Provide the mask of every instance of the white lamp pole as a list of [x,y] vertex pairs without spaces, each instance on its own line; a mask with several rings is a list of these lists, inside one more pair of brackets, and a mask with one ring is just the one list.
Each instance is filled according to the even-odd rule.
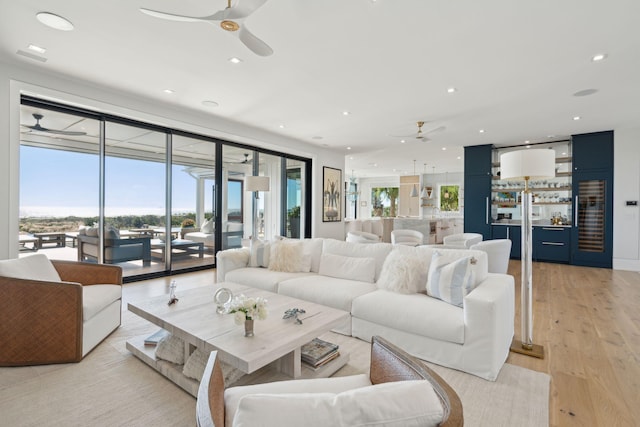
[[512,351],[544,359],[544,347],[533,343],[532,292],[532,194],[528,184],[531,179],[543,179],[555,177],[555,151],[551,149],[526,149],[502,154],[500,158],[501,180],[511,179],[524,180],[525,186],[521,194],[522,215],[521,234],[521,318],[521,341],[514,340],[511,347]]
[[257,201],[259,198],[259,191],[270,191],[270,181],[269,177],[263,176],[247,176],[244,181],[245,187],[245,191],[252,192],[255,194],[255,198],[252,204],[252,216],[253,220],[252,227],[252,233],[253,237],[258,238],[257,222]]

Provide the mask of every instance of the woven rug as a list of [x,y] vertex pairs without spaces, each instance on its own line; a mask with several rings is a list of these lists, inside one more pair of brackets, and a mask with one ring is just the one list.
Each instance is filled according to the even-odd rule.
[[[195,426],[195,399],[130,354],[124,346],[129,337],[153,333],[158,328],[127,312],[123,312],[123,325],[104,342],[94,349],[81,363],[17,368],[0,368],[0,424],[12,426]],[[461,372],[431,365],[459,394],[463,403],[466,426],[548,426],[549,375],[506,364],[503,368],[496,382],[489,382]],[[352,357],[350,364],[339,371],[339,375],[368,372],[368,357]],[[368,349],[367,343],[359,342],[355,347]]]

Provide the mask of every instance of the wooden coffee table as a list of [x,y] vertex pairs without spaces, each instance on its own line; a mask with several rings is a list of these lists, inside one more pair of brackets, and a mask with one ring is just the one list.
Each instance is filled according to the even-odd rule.
[[[168,295],[128,304],[128,310],[164,329],[185,341],[185,354],[187,358],[197,347],[207,352],[217,350],[222,361],[247,374],[255,373],[259,383],[265,369],[274,369],[291,378],[305,378],[328,377],[348,362],[349,355],[341,351],[340,357],[316,370],[312,369],[301,363],[301,346],[344,322],[350,316],[348,312],[270,292],[227,282],[214,284],[189,290],[177,291],[178,303],[168,306]],[[254,325],[255,337],[244,337],[244,326],[235,324],[233,314],[217,314],[213,295],[221,287],[229,288],[234,295],[243,294],[249,297],[267,297],[268,319],[256,320]],[[147,364],[191,394],[196,397],[199,383],[182,375],[182,366],[156,359],[154,346],[144,346],[144,339],[147,335],[127,341],[127,349]],[[284,311],[291,308],[305,309],[306,313],[300,316],[303,323],[298,325],[293,319],[282,319]],[[243,378],[243,383],[251,382]]]

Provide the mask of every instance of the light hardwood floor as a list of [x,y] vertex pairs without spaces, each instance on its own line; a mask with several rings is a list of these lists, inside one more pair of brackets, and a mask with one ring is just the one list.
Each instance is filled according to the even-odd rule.
[[[541,360],[511,352],[506,362],[546,373],[552,376],[549,419],[551,426],[635,426],[640,418],[640,362],[640,273],[634,272],[534,262],[533,278],[534,300],[534,342],[545,347],[545,357]],[[215,271],[206,271],[127,284],[124,294],[125,302],[168,293],[170,280],[177,279],[180,290],[215,282]],[[514,320],[516,336],[520,338],[520,262],[511,260],[509,270],[516,280],[516,315]]]

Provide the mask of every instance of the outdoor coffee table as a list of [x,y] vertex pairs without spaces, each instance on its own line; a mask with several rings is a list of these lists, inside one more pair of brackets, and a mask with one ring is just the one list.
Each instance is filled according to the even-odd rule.
[[[164,329],[185,341],[185,360],[197,348],[207,352],[217,350],[220,358],[223,362],[247,374],[255,373],[259,383],[265,376],[262,368],[277,371],[290,378],[305,378],[328,377],[348,362],[350,356],[342,351],[339,357],[315,370],[301,363],[301,346],[346,321],[350,314],[345,311],[241,285],[226,282],[214,284],[188,290],[177,290],[178,302],[168,306],[168,294],[139,302],[129,302],[128,310]],[[217,314],[213,295],[221,287],[230,289],[234,295],[243,294],[248,297],[262,297],[267,299],[268,318],[264,320],[256,320],[254,324],[255,336],[244,337],[244,326],[235,324],[233,314]],[[183,366],[155,358],[155,347],[143,345],[147,335],[127,341],[126,347],[129,351],[153,368],[191,394],[196,397],[199,383],[181,374]],[[306,313],[300,316],[303,324],[298,324],[292,319],[282,319],[284,311],[291,308],[303,309]],[[242,378],[243,383],[252,382]]]
[[[181,239],[175,239],[171,241],[171,246],[172,256],[174,259],[182,257],[189,256],[193,254],[198,255],[199,258],[203,258],[204,254],[204,243]],[[152,249],[151,254],[152,258],[162,261],[165,259],[165,254],[166,242],[160,239],[151,239],[150,244]]]

